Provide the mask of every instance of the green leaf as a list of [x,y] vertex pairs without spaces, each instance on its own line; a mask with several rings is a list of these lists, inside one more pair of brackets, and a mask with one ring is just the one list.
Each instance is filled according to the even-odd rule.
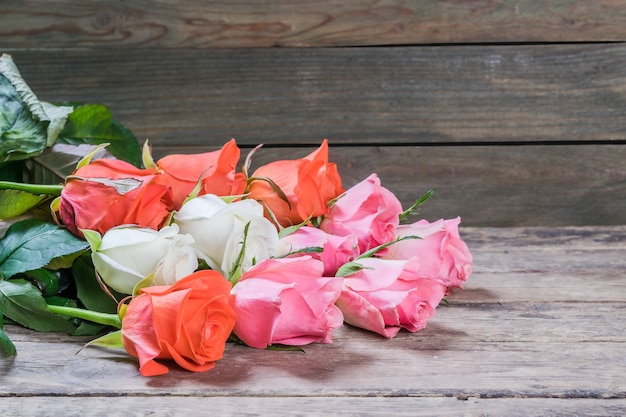
[[25,327],[38,331],[45,332],[52,332],[61,331],[71,334],[74,330],[74,326],[67,320],[59,316],[52,314],[48,309],[47,304],[39,291],[30,282],[20,279],[0,281],[0,308],[6,316]]
[[0,162],[25,159],[39,154],[48,146],[54,143],[59,132],[65,124],[66,117],[72,111],[72,107],[60,107],[40,102],[21,76],[10,55],[3,54],[0,58]]
[[87,321],[81,320],[79,324],[76,328],[72,335],[75,336],[92,336],[100,334],[106,329],[108,329],[111,327],[100,324]]
[[101,104],[90,104],[75,107],[73,112],[69,115],[67,123],[57,139],[58,143],[63,143],[76,145],[81,144],[87,144],[96,145],[109,142],[108,151],[117,158],[124,160],[139,167],[142,161],[141,148],[135,136],[126,128],[113,118],[109,109]]
[[355,262],[348,262],[340,267],[334,276],[339,277],[343,277],[351,275],[363,269],[374,269],[370,267],[365,267],[365,266],[359,263]]
[[406,235],[408,236],[400,237],[395,239],[390,242],[385,243],[371,249],[363,253],[356,258],[357,260],[374,256],[378,252],[396,243],[404,240],[417,239],[422,239],[418,236],[412,235]]
[[[117,312],[117,303],[107,294],[103,290],[98,282],[90,255],[84,254],[73,263],[72,272],[77,292],[77,297],[80,301],[87,309],[107,313],[113,313]],[[119,297],[118,299],[124,298],[125,296],[114,292],[113,295]]]
[[44,297],[47,297],[55,295],[59,292],[60,287],[59,283],[60,279],[59,273],[45,269],[42,268],[26,272],[25,274],[30,282],[37,286],[40,291]]
[[105,158],[109,158],[113,156],[103,148],[97,145],[82,144],[80,145],[72,145],[60,143],[56,143],[51,147],[46,149],[39,155],[24,162],[24,181],[34,184],[56,184],[63,183],[66,177],[72,174],[77,168],[82,159],[90,155],[92,159]]
[[109,348],[123,348],[122,337],[121,330],[117,330],[102,336],[86,344],[86,346],[94,345]]
[[0,219],[10,219],[21,215],[33,208],[37,206],[49,196],[45,195],[39,195],[17,190],[0,190]]
[[7,161],[9,162],[0,163],[0,180],[4,181],[19,182],[24,181],[23,174],[24,165],[24,161]]
[[412,206],[400,213],[399,218],[400,222],[407,221],[410,216],[415,215],[419,213],[419,207],[431,197],[434,193],[434,189],[430,189],[426,193],[416,200],[416,201]]
[[37,219],[28,219],[13,224],[8,229],[4,237],[0,242],[0,277],[6,279],[16,274],[44,267],[56,258],[66,256],[86,250],[89,246],[87,242],[76,237],[66,230],[56,225]]
[[99,232],[92,230],[86,229],[82,229],[81,231],[91,248],[92,252],[98,251],[102,243],[102,237]]
[[310,246],[312,247],[307,247],[301,248],[297,250],[291,251],[283,255],[276,257],[279,258],[284,258],[297,254],[323,253],[324,249],[323,247],[315,246]]
[[17,352],[15,346],[6,334],[3,329],[3,315],[0,309],[0,349],[3,356],[14,356]]

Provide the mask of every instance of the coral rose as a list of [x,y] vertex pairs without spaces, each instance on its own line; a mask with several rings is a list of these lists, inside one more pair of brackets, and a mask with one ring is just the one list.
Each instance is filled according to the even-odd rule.
[[235,314],[229,303],[230,283],[217,271],[203,270],[194,273],[170,286],[157,286],[144,288],[129,304],[122,320],[122,340],[125,348],[129,354],[139,359],[141,375],[154,376],[168,373],[168,368],[155,360],[173,359],[178,365],[187,370],[198,372],[209,370],[215,366],[215,362],[223,357],[226,341],[230,335],[235,323]]
[[331,343],[332,330],[344,324],[341,312],[334,304],[341,292],[341,278],[323,276],[323,264],[319,261],[305,256],[296,258],[268,259],[261,262],[244,273],[231,292],[231,302],[236,312],[238,320],[233,333],[249,346],[257,348],[264,348],[272,344],[301,345],[317,342]]
[[230,139],[220,150],[206,153],[185,155],[181,154],[171,154],[160,159],[156,162],[160,174],[155,179],[155,183],[171,186],[173,191],[174,209],[178,210],[196,185],[200,182],[200,189],[198,195],[211,194],[222,196],[237,195],[243,193],[246,181],[243,174],[235,172],[240,156],[240,151],[234,139]]
[[253,180],[249,189],[249,197],[260,201],[268,207],[275,217],[280,225],[285,226],[301,223],[309,218],[324,215],[328,212],[328,203],[344,191],[336,165],[328,162],[328,143],[325,139],[319,148],[306,157],[294,160],[282,160],[272,162],[257,169],[253,174],[252,178],[269,178],[279,187],[286,196],[290,203],[285,202],[272,188],[268,182],[261,180]]
[[89,229],[104,233],[115,226],[130,224],[157,229],[161,226],[169,214],[172,206],[172,196],[170,187],[154,183],[155,175],[148,170],[143,170],[121,160],[109,160],[101,159],[80,168],[67,178],[61,194],[59,206],[59,216],[62,222],[73,234],[82,237],[81,229]]

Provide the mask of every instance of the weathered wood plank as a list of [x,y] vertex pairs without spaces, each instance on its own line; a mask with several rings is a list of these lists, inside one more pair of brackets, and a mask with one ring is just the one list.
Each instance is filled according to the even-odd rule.
[[141,142],[148,138],[158,149],[222,144],[234,136],[240,144],[316,144],[326,137],[333,143],[407,144],[463,142],[609,141],[626,139],[624,120],[626,112],[626,44],[610,45],[564,45],[407,47],[399,48],[229,49],[225,50],[157,49],[122,50],[118,49],[28,50],[4,49],[11,53],[26,80],[41,99],[48,101],[100,102],[110,107],[116,117],[133,131]]
[[[155,146],[155,156],[173,152],[200,152],[215,148],[234,136],[242,146],[318,144],[326,136],[334,146],[330,157],[338,163],[349,187],[375,171],[407,207],[423,191],[435,187],[437,195],[422,210],[426,218],[462,216],[465,225],[480,226],[626,224],[621,196],[626,195],[624,153],[626,98],[625,45],[399,48],[220,50],[141,50],[131,54],[116,50],[46,51],[16,51],[15,58],[29,84],[46,101],[70,100],[105,103],[142,141],[148,137]],[[281,149],[259,151],[256,162],[302,156],[307,149]],[[541,146],[564,141],[585,146]],[[364,145],[342,148],[335,145]]]
[[[589,228],[583,227],[554,229],[547,227],[526,228],[522,229],[516,228],[519,238],[515,239],[509,228],[461,228],[462,236],[470,248],[479,248],[474,251],[475,263],[475,271],[489,275],[506,274],[507,277],[541,274],[540,285],[562,281],[577,280],[571,283],[572,290],[576,287],[585,291],[585,281],[603,280],[603,286],[619,285],[626,269],[626,259],[623,255],[626,238],[626,226],[612,226],[600,228]],[[612,297],[604,300],[614,300],[621,291],[617,291]],[[575,299],[591,301],[581,294]],[[544,292],[541,296],[555,296]],[[570,288],[568,281],[561,284]],[[557,301],[561,298],[551,298]]]
[[[0,396],[106,396],[167,395],[205,397],[232,395],[237,396],[291,397],[296,396],[439,396],[472,396],[486,398],[537,397],[564,398],[626,398],[626,381],[622,378],[624,342],[571,340],[554,341],[561,330],[558,319],[545,327],[534,341],[481,341],[479,337],[489,335],[494,327],[505,320],[494,315],[480,334],[470,335],[463,322],[452,323],[439,316],[424,332],[415,334],[402,333],[395,339],[385,340],[372,334],[345,327],[337,333],[333,344],[306,346],[305,353],[261,350],[229,345],[223,359],[210,372],[195,374],[173,368],[167,376],[155,378],[139,378],[136,361],[130,359],[122,352],[89,347],[76,356],[80,343],[41,343],[34,334],[30,342],[15,342],[19,353],[15,358],[2,360]],[[514,338],[517,328],[510,325],[509,330]],[[547,333],[553,335],[551,341],[543,340]],[[527,327],[533,327],[533,321],[529,320]]]
[[341,416],[377,417],[390,414],[400,417],[423,417],[461,415],[522,417],[551,415],[560,416],[570,415],[604,417],[622,415],[626,410],[626,400],[521,398],[491,399],[469,398],[463,401],[456,398],[398,397],[379,398],[375,397],[270,397],[216,397],[206,398],[169,396],[165,397],[88,397],[73,398],[43,397],[0,398],[0,412],[4,415],[10,415],[19,409],[21,417],[39,417],[49,415],[69,415],[68,411],[77,415],[135,416],[151,415],[176,416],[191,416],[204,409],[209,410],[212,416],[243,416],[252,417],[285,415],[314,417]]
[[[565,415],[569,414],[620,415],[625,410],[626,381],[623,377],[626,306],[623,293],[623,272],[626,227],[480,229],[462,229],[475,256],[476,270],[465,290],[451,294],[449,307],[441,307],[426,329],[414,334],[402,332],[391,341],[347,326],[336,332],[333,344],[305,346],[305,353],[258,350],[229,344],[224,359],[209,373],[193,374],[174,369],[166,377],[139,378],[135,361],[117,351],[89,348],[75,355],[84,338],[36,333],[12,326],[5,328],[18,347],[18,356],[1,361],[0,411],[30,399],[25,413],[41,409],[52,396],[61,399],[50,408],[81,405],[94,411],[109,404],[108,415],[120,411],[141,413],[163,403],[159,410],[185,413],[208,402],[224,416],[244,410],[252,415],[272,415],[291,408],[305,414],[326,413],[331,409],[343,414],[375,415],[392,409],[394,415],[448,415],[452,414],[511,415]],[[550,289],[559,283],[553,274],[562,274],[564,288],[579,286],[568,296],[563,292],[552,296]],[[101,405],[90,407],[89,402],[107,398]],[[541,259],[541,253],[548,253],[550,262]],[[489,264],[497,258],[503,258],[497,266]],[[616,290],[613,299],[605,297]],[[580,258],[572,263],[574,253]]]
[[[539,342],[548,344],[579,343],[623,343],[626,326],[626,301],[612,302],[585,302],[556,300],[548,302],[504,301],[499,292],[500,286],[494,287],[480,287],[482,301],[466,303],[457,299],[455,295],[448,297],[449,305],[441,305],[426,329],[412,335],[408,333],[397,339],[388,341],[370,332],[344,328],[333,338],[337,349],[350,349],[351,343],[357,342],[371,345],[372,350],[382,349],[455,350],[467,350],[467,346],[477,344],[476,350],[483,350],[482,344],[509,343],[530,343]],[[74,343],[75,348],[68,349],[68,358],[77,351],[80,345],[91,339],[67,337],[63,335],[51,334],[42,335],[17,329],[10,328],[13,341],[28,345],[33,339],[57,345]],[[530,285],[527,291],[519,290],[523,293],[531,293],[537,287]],[[604,284],[600,282],[588,286],[594,289]],[[233,346],[228,350],[243,354]],[[451,340],[455,342],[455,346],[448,346]],[[320,347],[320,354],[324,354],[324,347]],[[552,332],[557,327],[559,332]],[[312,358],[312,363],[318,359]],[[232,363],[230,358],[226,363]],[[530,294],[529,298],[536,297]]]
[[620,1],[566,0],[538,2],[532,0],[485,2],[468,1],[384,0],[374,2],[361,0],[341,1],[254,1],[205,2],[197,0],[174,3],[157,0],[103,3],[96,0],[69,1],[65,0],[4,0],[0,6],[0,42],[7,47],[48,47],[57,48],[85,46],[126,47],[241,47],[374,45],[434,43],[615,41],[626,40],[626,32],[623,22],[626,17],[626,7]]
[[371,150],[345,150],[337,163],[349,169],[346,181],[348,185],[369,172],[376,172],[385,184],[403,200],[405,206],[423,190],[433,187],[436,195],[423,206],[422,215],[431,219],[460,215],[466,225],[484,225],[505,226],[518,225],[625,224],[624,201],[618,196],[626,196],[625,172],[621,167],[626,147],[617,146],[538,146],[518,148],[481,146],[468,148],[460,147],[422,148],[418,147],[378,148]]
[[[626,145],[581,145],[525,146],[444,146],[440,147],[420,146],[331,147],[330,159],[337,163],[346,187],[352,186],[373,173],[377,173],[383,185],[393,190],[406,208],[431,187],[435,189],[435,195],[421,207],[420,216],[431,220],[461,216],[465,226],[512,226],[618,224],[626,224],[626,212],[624,208],[626,192],[626,172],[623,168],[623,161],[626,156]],[[290,159],[304,156],[314,148],[261,149],[254,156],[253,167],[278,159]]]

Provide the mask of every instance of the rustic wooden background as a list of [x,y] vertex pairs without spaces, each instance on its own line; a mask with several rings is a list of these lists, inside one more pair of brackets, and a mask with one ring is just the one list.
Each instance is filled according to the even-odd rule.
[[421,212],[428,219],[461,215],[466,226],[601,225],[626,224],[626,2],[611,0],[514,1],[510,0],[376,0],[314,1],[286,0],[235,0],[230,2],[145,0],[3,0],[0,5],[0,51],[11,54],[27,82],[42,100],[57,102],[67,100],[108,105],[116,118],[132,130],[141,142],[149,138],[156,154],[213,150],[234,136],[244,149],[263,142],[265,146],[255,159],[255,166],[275,158],[294,158],[305,154],[327,137],[331,144],[331,159],[337,162],[347,187],[376,171],[386,186],[398,194],[405,205],[431,187],[436,193]]

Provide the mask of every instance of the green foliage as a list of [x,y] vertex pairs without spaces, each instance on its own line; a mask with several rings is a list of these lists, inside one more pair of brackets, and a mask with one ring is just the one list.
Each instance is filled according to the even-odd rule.
[[72,111],[72,107],[59,107],[46,103],[40,102],[22,78],[10,56],[5,54],[0,57],[0,163],[13,160],[20,160],[30,158],[39,154],[48,146],[54,143],[59,132],[63,127],[68,114]]
[[0,219],[10,219],[16,217],[25,213],[31,209],[37,206],[49,196],[45,195],[39,195],[17,190],[0,190]]
[[91,104],[75,107],[73,112],[69,116],[65,127],[57,139],[58,143],[62,143],[75,145],[86,144],[94,145],[108,143],[107,150],[117,158],[127,161],[136,166],[140,166],[142,160],[141,149],[135,136],[126,128],[113,118],[111,112],[106,106],[99,104]]
[[28,280],[36,286],[44,297],[48,297],[56,295],[60,289],[60,274],[57,272],[42,268],[26,272],[25,274]]
[[[89,255],[89,242],[76,237],[63,228],[39,218],[50,219],[50,208],[44,206],[51,196],[59,196],[64,182],[88,156],[113,157],[126,161],[137,166],[141,166],[141,149],[134,135],[111,116],[111,111],[104,105],[71,103],[56,105],[40,101],[23,79],[11,57],[5,54],[0,57],[0,353],[6,356],[16,354],[15,347],[2,328],[4,320],[39,331],[52,332],[60,331],[80,335],[95,335],[110,326],[119,327],[115,297],[122,297],[101,287]],[[118,181],[114,184],[123,192],[136,186],[135,182]],[[20,215],[29,218],[18,222],[4,220],[19,218]],[[103,343],[116,344],[116,335]]]
[[[130,130],[113,118],[110,110],[102,104],[81,104],[71,103],[59,106],[40,101],[23,79],[10,56],[5,54],[0,57],[0,180],[15,181],[26,181],[37,184],[56,184],[63,181],[65,177],[73,172],[80,158],[67,148],[56,148],[52,145],[92,145],[109,144],[109,152],[115,157],[129,162],[137,166],[141,165],[141,150],[137,140]],[[16,166],[15,160],[24,162]]]
[[399,216],[400,222],[404,222],[408,220],[409,217],[415,215],[419,213],[419,207],[424,203],[434,194],[434,190],[432,188],[419,198],[416,201],[412,206],[402,212]]
[[[107,313],[115,313],[117,310],[117,303],[107,294],[103,290],[100,285],[96,276],[94,267],[89,254],[82,254],[74,263],[72,270],[77,293],[77,297],[80,301],[87,309]],[[118,293],[112,292],[113,296],[120,300],[125,296]]]
[[5,356],[14,356],[17,352],[15,346],[6,334],[3,329],[3,315],[0,309],[0,352]]
[[25,327],[44,332],[57,332],[61,331],[70,334],[74,333],[74,326],[67,320],[50,312],[48,308],[45,300],[38,289],[33,286],[30,282],[22,279],[0,281],[0,308],[4,315]]
[[0,278],[7,279],[16,274],[38,269],[47,265],[56,258],[67,256],[86,250],[89,246],[87,242],[76,237],[66,230],[56,225],[37,219],[28,219],[13,224],[8,229],[4,237],[0,242]]
[[88,343],[88,345],[92,345],[104,347],[109,348],[123,348],[121,330],[117,330],[109,333],[98,338]]

